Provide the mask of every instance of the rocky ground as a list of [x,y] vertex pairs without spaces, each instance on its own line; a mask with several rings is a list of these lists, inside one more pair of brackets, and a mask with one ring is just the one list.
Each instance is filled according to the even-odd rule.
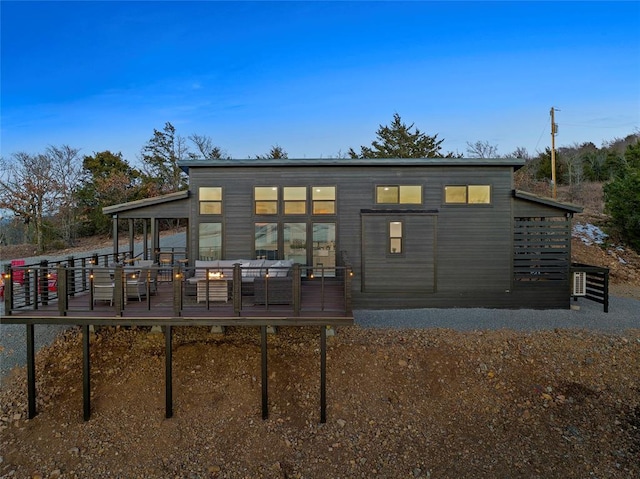
[[102,329],[92,337],[92,417],[87,423],[82,420],[81,337],[73,330],[37,356],[38,417],[26,421],[26,386],[24,370],[16,371],[7,387],[0,390],[1,477],[40,478],[328,478],[427,478],[627,478],[640,476],[640,330],[612,336],[575,331],[520,333],[505,330],[468,333],[440,330],[385,331],[342,328],[328,343],[328,422],[319,424],[319,356],[317,331],[284,328],[269,337],[269,420],[261,420],[260,351],[258,332],[244,328],[230,329],[225,336],[194,328],[178,330],[174,342],[174,418],[164,419],[164,336],[139,329]]
[[[37,355],[38,417],[26,420],[26,372],[16,369],[0,389],[0,478],[497,478],[640,478],[640,330],[631,330],[616,336],[576,330],[560,330],[528,333],[505,330],[466,333],[440,329],[395,331],[362,329],[355,326],[341,329],[328,341],[328,393],[327,424],[319,424],[319,346],[317,330],[283,328],[269,338],[269,419],[261,420],[260,345],[257,330],[230,327],[224,335],[213,334],[204,328],[177,328],[173,345],[174,418],[164,419],[164,336],[144,329],[104,328],[91,337],[92,418],[86,423],[82,418],[82,345],[78,330],[71,330]],[[574,261],[610,267],[612,293],[640,299],[640,258],[630,250],[614,245],[587,244],[580,236],[573,241]]]

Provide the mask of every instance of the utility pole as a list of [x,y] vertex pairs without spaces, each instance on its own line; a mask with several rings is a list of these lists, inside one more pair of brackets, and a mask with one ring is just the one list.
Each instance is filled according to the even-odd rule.
[[551,117],[551,154],[552,184],[553,198],[555,199],[557,196],[556,167],[555,150],[555,136],[557,133],[557,125],[555,122],[554,112],[555,113],[554,107],[551,107],[550,113]]

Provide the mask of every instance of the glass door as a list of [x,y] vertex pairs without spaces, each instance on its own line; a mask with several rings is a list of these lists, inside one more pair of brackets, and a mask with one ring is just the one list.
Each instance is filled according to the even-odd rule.
[[306,239],[307,235],[306,231],[307,227],[306,223],[284,223],[283,233],[284,247],[284,259],[291,260],[295,263],[306,265],[307,261],[307,243]]
[[264,259],[273,260],[278,259],[278,232],[277,223],[255,223],[255,259]]
[[336,256],[335,227],[335,223],[313,223],[313,250],[312,255],[314,271],[314,276],[335,277]]

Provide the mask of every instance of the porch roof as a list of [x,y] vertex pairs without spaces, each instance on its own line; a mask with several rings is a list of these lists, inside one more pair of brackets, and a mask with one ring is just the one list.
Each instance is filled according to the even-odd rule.
[[[103,213],[107,215],[119,214],[123,218],[129,217],[142,218],[167,217],[160,213],[166,211],[167,203],[171,203],[176,208],[172,208],[170,216],[175,217],[188,217],[188,199],[190,194],[189,190],[185,190],[164,195],[108,206],[103,208]],[[182,210],[182,214],[176,216],[174,215]],[[134,213],[133,217],[127,214],[127,213]],[[162,208],[158,208],[161,204]]]
[[514,190],[514,197],[520,199],[548,206],[562,210],[569,213],[580,213],[584,210],[581,206],[566,202],[560,202],[556,200],[531,193],[520,190]]

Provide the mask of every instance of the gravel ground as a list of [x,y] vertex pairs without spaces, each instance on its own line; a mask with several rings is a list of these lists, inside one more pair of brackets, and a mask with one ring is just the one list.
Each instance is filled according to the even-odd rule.
[[[573,304],[578,306],[579,310],[508,310],[475,308],[465,309],[366,310],[354,311],[355,323],[364,328],[416,329],[425,328],[444,328],[459,331],[490,330],[508,329],[519,331],[527,331],[565,329],[582,329],[612,334],[621,333],[629,329],[640,329],[640,301],[632,299],[611,296],[609,313],[604,313],[601,304],[582,299]],[[25,325],[0,325],[0,378],[4,378],[13,367],[26,364]],[[66,330],[66,326],[45,326],[37,325],[35,329],[36,349],[51,343],[60,331]]]
[[579,310],[516,310],[472,308],[468,309],[430,309],[382,311],[378,310],[355,311],[354,316],[358,325],[367,328],[445,328],[462,331],[509,329],[520,331],[551,330],[556,329],[582,329],[610,333],[619,333],[632,328],[640,328],[640,301],[634,299],[610,296],[609,312],[604,314],[602,305],[582,298],[571,304],[579,306]]

